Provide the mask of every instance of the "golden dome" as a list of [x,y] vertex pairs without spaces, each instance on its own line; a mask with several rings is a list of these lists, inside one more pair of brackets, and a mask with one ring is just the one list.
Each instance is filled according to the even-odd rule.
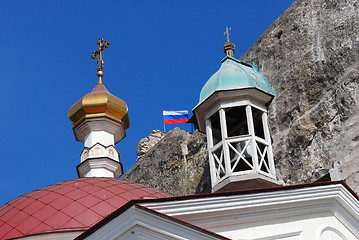
[[111,94],[105,87],[102,82],[100,77],[100,80],[92,91],[88,93],[78,101],[69,109],[68,116],[72,123],[74,127],[81,123],[84,119],[100,117],[107,117],[115,121],[122,123],[126,130],[130,125],[128,113],[128,108],[125,102],[119,98]]

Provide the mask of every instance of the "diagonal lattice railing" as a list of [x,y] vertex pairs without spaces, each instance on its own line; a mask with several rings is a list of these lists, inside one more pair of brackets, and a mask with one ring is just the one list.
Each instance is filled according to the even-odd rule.
[[[243,140],[245,141],[236,142],[232,143],[228,142],[228,145],[230,148],[235,154],[235,156],[230,160],[231,162],[231,172],[235,172],[236,167],[237,167],[240,162],[241,161],[245,163],[246,165],[252,169],[253,169],[253,164],[250,163],[245,157],[245,155],[248,155],[248,147],[251,141],[249,140]],[[236,144],[236,147],[233,146],[233,144]]]
[[255,144],[258,157],[258,172],[262,173],[262,174],[271,176],[271,172],[272,172],[270,168],[269,161],[268,151],[269,145],[267,142],[260,138],[256,137],[256,139]]
[[[266,141],[262,139],[257,137],[253,140],[251,136],[245,135],[247,136],[233,137],[227,138],[227,139],[218,143],[212,148],[210,152],[213,157],[215,169],[215,182],[219,182],[226,177],[228,172],[231,175],[238,175],[247,173],[251,171],[255,171],[267,176],[271,177],[271,171],[268,158],[268,151],[269,145]],[[227,172],[225,161],[226,161],[224,152],[224,148],[223,144],[227,145],[230,152],[230,157],[228,166],[231,168]],[[258,159],[257,167],[257,171],[256,170],[254,164],[255,159]],[[256,149],[253,149],[252,141],[255,141],[254,145]],[[254,158],[254,154],[258,154],[256,158]]]
[[211,149],[211,153],[213,157],[214,161],[215,171],[216,178],[216,182],[221,180],[225,175],[226,177],[226,172],[224,160],[224,156],[223,145],[221,141],[220,143],[219,143]]

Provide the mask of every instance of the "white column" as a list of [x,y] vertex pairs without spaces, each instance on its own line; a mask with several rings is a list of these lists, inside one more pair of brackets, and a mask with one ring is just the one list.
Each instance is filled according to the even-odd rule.
[[270,135],[268,125],[268,118],[267,113],[264,112],[262,115],[262,120],[264,132],[266,142],[268,143],[267,153],[269,165],[270,171],[272,176],[275,178],[276,174],[275,173],[275,167],[273,157],[272,147]]
[[221,129],[221,133],[223,146],[224,156],[226,175],[229,176],[231,172],[230,160],[230,156],[229,149],[226,139],[228,137],[227,132],[226,120],[225,113],[224,109],[220,109],[219,112]]
[[211,181],[212,189],[215,184],[217,179],[216,178],[216,169],[214,161],[214,158],[211,152],[211,150],[213,147],[213,138],[211,121],[208,119],[206,119],[205,122],[206,126],[207,142],[208,149],[209,163],[210,169]]
[[248,126],[248,130],[250,135],[251,135],[251,141],[250,146],[252,149],[252,156],[253,166],[255,171],[258,172],[258,161],[257,150],[256,146],[255,133],[253,119],[252,110],[250,105],[247,105],[246,108],[246,114]]
[[84,142],[85,147],[91,148],[89,147],[91,147],[97,143],[99,143],[107,147],[108,146],[113,145],[114,147],[114,135],[104,130],[100,130],[96,131],[92,131],[85,137]]

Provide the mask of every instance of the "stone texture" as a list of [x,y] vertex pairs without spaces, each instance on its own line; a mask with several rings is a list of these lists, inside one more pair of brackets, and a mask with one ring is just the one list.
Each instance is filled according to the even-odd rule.
[[136,163],[122,178],[123,179],[143,184],[160,190],[175,196],[180,195],[187,195],[202,192],[210,192],[210,188],[209,169],[207,157],[206,139],[205,135],[196,131],[193,135],[177,128],[169,132],[153,147],[140,157]]
[[140,157],[144,154],[150,149],[164,137],[166,133],[159,130],[153,130],[149,135],[149,136],[140,140],[136,147],[137,152],[137,156]]
[[279,175],[286,184],[312,182],[328,172],[334,163],[338,164],[340,174],[355,191],[359,191],[359,164],[358,160],[359,152],[359,112],[358,97],[359,69],[359,1],[342,0],[338,1],[322,0],[297,0],[292,6],[275,21],[257,41],[240,59],[255,64],[258,68],[269,80],[273,89],[278,95],[269,108],[269,122],[273,139],[275,160]]

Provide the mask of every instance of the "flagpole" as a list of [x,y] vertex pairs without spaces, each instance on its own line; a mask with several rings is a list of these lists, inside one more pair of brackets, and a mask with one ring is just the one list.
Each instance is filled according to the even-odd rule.
[[164,115],[165,111],[161,111],[163,112],[163,121],[164,133],[165,131],[165,125],[164,118],[165,120]]

